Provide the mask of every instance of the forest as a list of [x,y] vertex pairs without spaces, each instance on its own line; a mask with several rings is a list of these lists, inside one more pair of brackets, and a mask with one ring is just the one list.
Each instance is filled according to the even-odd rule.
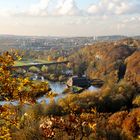
[[[0,104],[0,139],[5,140],[31,140],[105,140],[140,140],[140,41],[137,39],[128,38],[116,41],[97,42],[92,45],[87,45],[80,48],[76,48],[68,50],[62,50],[32,51],[33,50],[21,51],[17,50],[5,51],[0,54],[0,101],[6,101],[6,104]],[[33,81],[30,77],[32,74],[37,72],[50,79],[49,80],[62,82],[64,83],[73,75],[81,76],[85,75],[92,83],[96,78],[104,81],[104,84],[94,91],[84,90],[79,93],[75,93],[71,90],[65,93],[65,96],[56,100],[58,93],[52,92],[49,82],[45,81]],[[56,61],[60,62],[66,59],[69,63],[67,65],[58,67],[59,72],[55,73],[54,67],[45,67],[40,70],[35,67],[30,69],[28,73],[20,74],[24,71],[17,71],[14,66],[19,62],[31,59],[31,58],[35,60],[42,60],[46,62]],[[73,71],[73,74],[68,76],[61,73],[64,69]],[[44,101],[38,102],[37,98],[44,96],[49,99],[49,102]],[[11,103],[14,101],[18,102],[15,104]]]

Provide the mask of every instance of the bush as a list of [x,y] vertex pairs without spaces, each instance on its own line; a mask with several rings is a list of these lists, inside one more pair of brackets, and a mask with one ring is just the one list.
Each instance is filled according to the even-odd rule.
[[140,95],[138,95],[134,98],[133,103],[133,105],[136,107],[140,107]]
[[64,114],[64,109],[59,105],[52,99],[50,103],[48,103],[50,104],[46,106],[45,110],[44,110],[46,115],[48,115],[59,116]]
[[38,73],[40,71],[39,68],[38,68],[34,66],[30,67],[29,70],[31,72]]
[[44,139],[39,130],[39,125],[35,124],[38,122],[34,123],[34,126],[29,126],[31,127],[28,126],[24,128],[17,131],[15,131],[17,132],[12,134],[12,139],[16,140],[20,140],[18,139],[23,140],[45,140],[45,137]]
[[134,138],[132,137],[136,138],[139,137],[140,123],[140,108],[138,108],[133,110],[127,115],[127,116],[124,120],[122,124],[123,132],[130,138]]
[[41,70],[43,73],[47,73],[48,71],[48,67],[46,66],[42,66]]

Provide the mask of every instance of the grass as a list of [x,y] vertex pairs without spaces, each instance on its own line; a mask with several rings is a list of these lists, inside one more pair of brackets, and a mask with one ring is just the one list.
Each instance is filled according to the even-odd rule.
[[28,65],[32,62],[30,61],[16,61],[14,65],[17,66]]
[[36,59],[35,58],[34,62],[41,63],[50,63],[50,62],[46,60]]
[[80,92],[84,89],[83,88],[75,86],[73,86],[72,89],[73,92],[76,93]]
[[33,59],[29,60],[25,60],[15,61],[15,64],[13,65],[17,66],[30,65],[32,63],[51,63],[45,60],[36,59],[32,60]]

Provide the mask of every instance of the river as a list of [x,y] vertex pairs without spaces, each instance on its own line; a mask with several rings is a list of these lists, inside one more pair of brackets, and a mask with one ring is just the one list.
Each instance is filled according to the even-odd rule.
[[[48,81],[51,89],[53,89],[51,90],[59,95],[55,97],[54,96],[55,101],[56,101],[61,98],[64,98],[65,96],[66,95],[62,94],[66,87],[67,87],[66,84],[60,82],[56,82]],[[18,103],[18,101],[0,101],[0,105],[9,104],[10,103],[14,105],[17,105]],[[47,96],[45,95],[43,96],[38,99],[37,98],[37,102],[39,102],[39,103],[43,101],[46,101],[46,104],[47,102],[48,104],[50,99],[45,97]],[[95,91],[99,89],[93,86],[91,86],[87,89],[85,90],[91,91]],[[44,80],[43,77],[42,79]]]
[[[65,96],[65,94],[62,94],[63,92],[67,87],[67,85],[63,83],[57,82],[50,82],[49,80],[50,87],[52,90],[54,92],[58,94],[58,96],[54,97],[55,101],[56,101],[61,98],[64,98]],[[38,99],[37,101],[39,102],[46,101],[44,102],[49,103],[49,99],[47,98],[46,98],[45,94],[44,96]],[[90,91],[96,91],[99,89],[93,86],[91,86],[87,89],[85,90]]]

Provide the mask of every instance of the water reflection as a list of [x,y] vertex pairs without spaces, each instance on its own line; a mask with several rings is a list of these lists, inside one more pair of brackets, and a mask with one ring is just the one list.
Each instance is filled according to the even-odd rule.
[[[52,89],[52,92],[54,92],[58,94],[58,96],[54,97],[54,100],[57,101],[59,99],[64,97],[64,94],[62,94],[65,88],[67,87],[66,84],[59,82],[54,82],[48,81],[51,89]],[[47,103],[51,102],[50,101],[50,99],[45,97],[47,96],[45,94],[44,96],[38,99],[37,102],[39,102],[39,103],[43,101],[45,101]]]
[[[64,98],[65,96],[66,95],[62,94],[66,87],[67,87],[66,84],[59,82],[54,82],[48,81],[50,85],[50,87],[52,90],[52,92],[54,92],[58,94],[58,96],[54,97],[55,102],[56,101],[61,98]],[[17,105],[18,103],[18,101],[11,101],[13,102],[7,101],[0,101],[0,105],[9,104]],[[43,101],[46,101],[44,102],[49,103],[50,99],[45,96],[47,95],[45,95],[43,96],[36,101],[39,102],[39,103]],[[86,90],[89,91],[95,91],[99,90],[99,89],[93,86],[91,86]]]
[[19,102],[20,101],[0,101],[0,105],[9,104],[16,106]]
[[[56,101],[61,98],[63,98],[67,95],[63,94],[62,94],[65,89],[66,88],[67,88],[66,84],[65,84],[58,82],[51,82],[49,81],[50,86],[53,92],[57,93],[59,95],[55,97],[54,98],[55,102]],[[37,100],[39,103],[43,101],[45,101],[47,103],[51,102],[50,101],[50,99],[48,98],[46,98],[45,94],[44,96],[40,98]],[[85,91],[98,91],[99,89],[99,88],[92,86],[91,86]]]
[[62,93],[67,86],[66,85],[66,84],[59,82],[53,82],[49,81],[50,89],[51,87],[52,91],[58,94],[62,94]]
[[91,86],[86,90],[91,91],[98,91],[100,89],[94,86]]

